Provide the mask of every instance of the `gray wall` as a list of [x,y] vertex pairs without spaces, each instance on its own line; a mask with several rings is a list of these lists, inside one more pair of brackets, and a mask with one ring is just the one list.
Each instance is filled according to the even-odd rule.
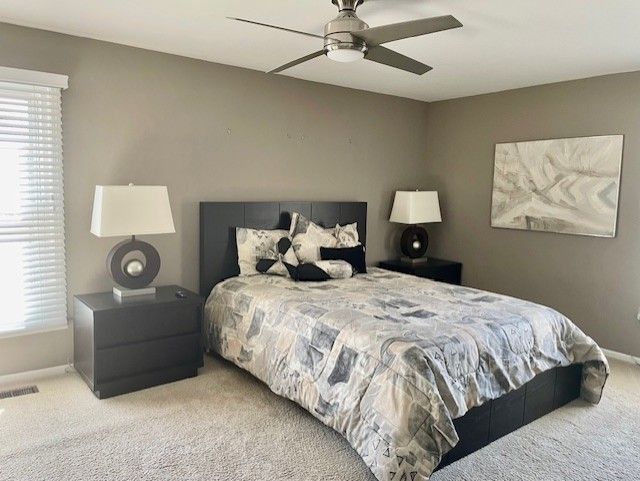
[[[63,95],[63,105],[68,287],[69,295],[110,289],[111,283],[105,272],[104,259],[111,246],[120,239],[98,239],[88,233],[94,185],[135,183],[168,185],[177,234],[146,238],[157,246],[164,263],[157,284],[178,283],[195,290],[198,276],[198,202],[204,200],[356,200],[369,202],[368,261],[373,262],[392,254],[393,226],[387,222],[393,192],[399,188],[423,187],[426,144],[427,104],[419,102],[302,81],[91,40],[8,25],[0,23],[0,65],[68,74],[71,86]],[[71,353],[69,331],[65,330],[0,340],[0,374],[64,364]]]
[[[466,284],[536,301],[553,307],[567,315],[604,347],[633,355],[640,356],[640,324],[636,318],[640,301],[640,89],[640,72],[555,84],[430,104],[426,169],[430,177],[429,184],[438,189],[442,198],[444,223],[432,228],[432,254],[464,261],[463,275]],[[613,239],[496,229],[490,228],[490,219],[494,148],[496,142],[597,135],[602,134],[624,134],[625,138],[617,236]]]
[[[106,43],[8,25],[0,23],[0,65],[69,74],[71,86],[63,95],[68,286],[69,295],[110,289],[104,266],[105,254],[118,239],[97,239],[88,232],[94,184],[129,183],[169,185],[177,234],[149,237],[162,254],[163,266],[156,283],[179,283],[194,290],[197,285],[197,203],[201,200],[359,200],[369,202],[368,259],[371,263],[394,254],[397,229],[386,221],[394,190],[406,188],[436,188],[440,191],[445,222],[432,228],[431,254],[464,261],[464,283],[541,302],[561,310],[605,347],[640,356],[640,324],[636,319],[640,286],[640,192],[636,185],[640,182],[640,73],[595,78],[431,104],[322,85]],[[605,239],[492,229],[489,225],[494,143],[498,142],[614,133],[626,134],[617,238]],[[0,375],[66,363],[71,355],[71,334],[68,329],[0,340]]]

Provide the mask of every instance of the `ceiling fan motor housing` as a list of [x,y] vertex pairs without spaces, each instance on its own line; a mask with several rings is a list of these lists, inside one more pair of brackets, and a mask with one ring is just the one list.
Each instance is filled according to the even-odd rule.
[[359,5],[363,3],[364,0],[332,0],[332,3],[338,7],[339,11],[348,10],[350,10],[355,11]]
[[365,42],[351,34],[351,32],[366,29],[370,27],[355,14],[355,7],[359,2],[352,2],[337,0],[333,2],[348,3],[354,4],[354,9],[348,9],[342,10],[337,17],[326,24],[324,31],[325,36],[324,41],[325,52],[344,49],[360,51],[366,54],[367,46]]

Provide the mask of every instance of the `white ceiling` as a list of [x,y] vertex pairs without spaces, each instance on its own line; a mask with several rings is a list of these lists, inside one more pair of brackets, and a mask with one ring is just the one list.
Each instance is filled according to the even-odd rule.
[[[432,66],[434,70],[421,77],[367,61],[350,64],[334,63],[324,56],[284,72],[293,77],[429,101],[452,98],[566,80],[640,69],[640,0],[366,0],[357,13],[371,26],[451,13],[464,24],[462,28],[392,43],[385,45]],[[337,14],[337,9],[327,0],[6,0],[0,0],[0,21],[35,27],[259,70],[268,70],[322,48],[321,40],[227,20],[225,16],[237,16],[320,34],[325,23]]]

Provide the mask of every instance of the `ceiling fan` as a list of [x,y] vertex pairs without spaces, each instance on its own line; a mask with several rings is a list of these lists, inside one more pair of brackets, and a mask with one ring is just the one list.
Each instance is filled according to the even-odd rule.
[[428,18],[380,26],[371,28],[356,15],[356,9],[365,0],[331,0],[339,9],[339,15],[325,25],[323,36],[236,17],[228,17],[230,19],[312,37],[324,40],[324,48],[272,70],[268,73],[277,73],[320,56],[325,55],[332,60],[340,62],[352,62],[364,58],[368,60],[420,75],[432,70],[432,67],[382,46],[382,44],[393,41],[460,27],[463,26],[456,18],[450,15]]

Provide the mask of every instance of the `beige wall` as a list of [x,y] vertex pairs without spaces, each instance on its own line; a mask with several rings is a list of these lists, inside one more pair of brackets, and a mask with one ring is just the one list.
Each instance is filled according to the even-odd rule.
[[[425,158],[426,107],[424,103],[307,82],[106,43],[8,25],[0,23],[0,65],[68,74],[71,86],[63,95],[64,147],[68,284],[69,295],[110,289],[111,284],[105,272],[104,257],[117,239],[96,239],[89,232],[92,197],[95,184],[130,183],[168,185],[177,234],[147,238],[159,249],[163,262],[157,284],[178,283],[195,290],[198,276],[198,201],[205,200],[353,200],[369,202],[368,259],[371,263],[390,255],[393,226],[386,221],[394,189],[423,187]],[[0,374],[64,364],[71,355],[69,332],[56,332],[0,340]]]
[[[429,175],[429,184],[441,191],[444,223],[432,228],[432,253],[464,262],[463,276],[466,284],[528,299],[554,307],[567,315],[604,347],[634,355],[640,355],[640,323],[636,318],[640,304],[640,142],[640,72],[581,80],[430,104],[426,169]],[[624,133],[625,137],[617,236],[613,239],[496,229],[490,227],[491,194],[495,143],[499,142],[596,135]]]

